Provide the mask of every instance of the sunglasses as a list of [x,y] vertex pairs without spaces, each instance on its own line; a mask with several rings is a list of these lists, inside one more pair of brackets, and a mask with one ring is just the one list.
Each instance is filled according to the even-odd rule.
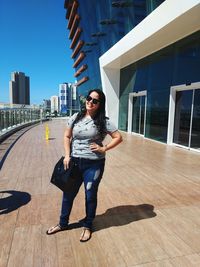
[[100,103],[100,100],[90,97],[92,96],[87,96],[86,100],[89,102],[92,101],[92,103],[96,105],[96,104]]

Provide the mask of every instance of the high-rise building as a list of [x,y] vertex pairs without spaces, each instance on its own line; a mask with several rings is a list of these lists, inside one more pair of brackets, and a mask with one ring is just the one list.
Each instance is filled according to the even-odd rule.
[[68,104],[69,93],[70,85],[69,83],[61,83],[63,84],[59,84],[59,91],[60,107],[60,113],[63,114],[67,114]]
[[65,0],[65,6],[67,10],[66,17],[68,19],[69,39],[71,39],[72,58],[74,59],[75,76],[78,80],[79,94],[85,94],[90,88],[102,88],[107,98],[107,114],[121,130],[136,134],[168,144],[173,144],[191,149],[200,150],[200,38],[200,0],[167,0],[163,1],[155,0],[133,0],[123,1],[117,0],[91,1]]
[[30,80],[28,76],[24,76],[26,75],[22,72],[12,72],[11,75],[11,80],[9,83],[10,99],[10,103],[13,104],[21,104],[30,105]]
[[59,111],[59,97],[57,96],[51,96],[51,113],[58,113]]
[[59,85],[59,90],[60,108],[60,113],[62,114],[71,115],[79,110],[80,105],[79,102],[78,93],[77,88],[75,84],[67,83],[63,83]]
[[76,84],[72,83],[71,86],[71,96],[72,110],[72,114],[80,110],[80,101],[78,91],[78,86],[77,88]]
[[51,110],[51,100],[49,99],[43,99],[43,103],[42,104],[43,108],[45,111],[46,112],[50,112]]

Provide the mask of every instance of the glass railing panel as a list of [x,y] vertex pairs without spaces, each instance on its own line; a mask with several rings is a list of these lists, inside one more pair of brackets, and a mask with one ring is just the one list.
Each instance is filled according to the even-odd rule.
[[4,109],[0,109],[0,134],[3,132],[8,131],[14,127],[30,122],[38,120],[41,120],[45,118],[45,112],[41,109],[36,108],[38,109],[29,108],[25,109],[19,108],[2,108]]

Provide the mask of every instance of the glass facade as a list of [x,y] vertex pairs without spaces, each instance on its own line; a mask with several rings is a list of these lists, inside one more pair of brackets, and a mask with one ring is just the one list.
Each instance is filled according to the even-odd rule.
[[[171,86],[200,82],[200,32],[198,31],[128,66],[120,70],[119,116],[118,125],[119,129],[125,131],[129,130],[133,132],[138,133],[146,137],[166,143],[168,140],[168,122],[170,90]],[[117,1],[109,0],[93,1],[87,0],[83,1],[78,1],[78,6],[75,13],[81,17],[76,26],[82,30],[80,35],[76,41],[73,50],[79,42],[83,40],[84,44],[74,58],[75,63],[83,51],[85,55],[83,60],[76,66],[75,71],[77,73],[77,81],[84,81],[78,87],[80,99],[92,88],[102,88],[101,81],[99,63],[99,58],[115,44],[120,40],[154,10],[165,1],[157,0],[139,0]],[[173,142],[187,146],[197,148],[199,147],[199,108],[199,91],[195,90],[190,92],[176,92],[176,98],[175,123],[173,133]],[[132,114],[128,114],[130,93],[135,93],[133,98],[132,107]],[[73,11],[74,1],[66,0],[66,7]],[[192,110],[187,110],[187,105],[190,106],[189,97],[192,93]],[[144,98],[139,92],[146,91]],[[70,11],[67,18],[70,19]]]
[[[125,68],[121,69],[120,78],[120,94],[119,117],[119,128],[122,130],[127,131],[128,118],[128,103],[129,93],[147,90],[146,120],[145,131],[144,136],[153,139],[163,142],[167,142],[168,119],[169,105],[170,87],[173,86],[183,84],[189,84],[200,81],[200,31],[193,34],[157,52]],[[190,113],[186,106],[190,106],[191,91],[190,93],[184,92],[177,93],[177,103],[175,131],[176,132],[175,137],[176,142],[184,144],[188,143],[188,131]],[[200,116],[199,112],[200,108],[199,91],[195,91],[195,95],[197,95],[194,100],[193,134],[191,140],[191,146],[199,146],[199,134]],[[181,111],[181,105],[185,107]],[[177,120],[179,120],[179,124],[177,127]]]
[[190,148],[190,147],[196,149],[200,150],[200,89],[196,89],[194,90],[185,90],[176,92],[176,102],[175,119],[173,139],[173,142],[187,147]]
[[80,101],[78,96],[77,87],[73,84],[68,83],[64,83],[59,85],[59,92],[60,114],[62,114],[62,116],[69,115],[71,115],[76,112],[80,110]]
[[[117,1],[109,0],[84,0],[79,2],[78,8],[76,12],[80,17],[80,21],[77,26],[82,29],[82,31],[79,40],[84,41],[84,45],[74,59],[75,62],[82,51],[86,55],[83,61],[75,68],[75,72],[83,65],[85,64],[89,67],[77,77],[78,81],[87,76],[89,79],[78,87],[80,95],[85,95],[91,88],[102,88],[101,83],[99,63],[99,57],[103,54],[123,37],[145,18],[150,13],[165,0],[133,0],[123,1],[115,0]],[[73,0],[67,1],[69,5],[73,5]]]

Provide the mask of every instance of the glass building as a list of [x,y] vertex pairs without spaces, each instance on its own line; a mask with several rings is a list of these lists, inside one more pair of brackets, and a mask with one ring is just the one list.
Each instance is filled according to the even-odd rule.
[[71,115],[75,113],[80,110],[80,103],[77,88],[75,84],[67,83],[63,83],[59,85],[59,105],[60,105],[59,109],[61,114],[64,115]]
[[168,0],[164,1],[150,0],[133,0],[123,1],[99,0],[89,1],[66,0],[65,4],[72,54],[79,93],[84,95],[92,88],[102,88],[107,97],[107,114],[121,130],[136,134],[162,142],[182,146],[200,151],[200,0]]

